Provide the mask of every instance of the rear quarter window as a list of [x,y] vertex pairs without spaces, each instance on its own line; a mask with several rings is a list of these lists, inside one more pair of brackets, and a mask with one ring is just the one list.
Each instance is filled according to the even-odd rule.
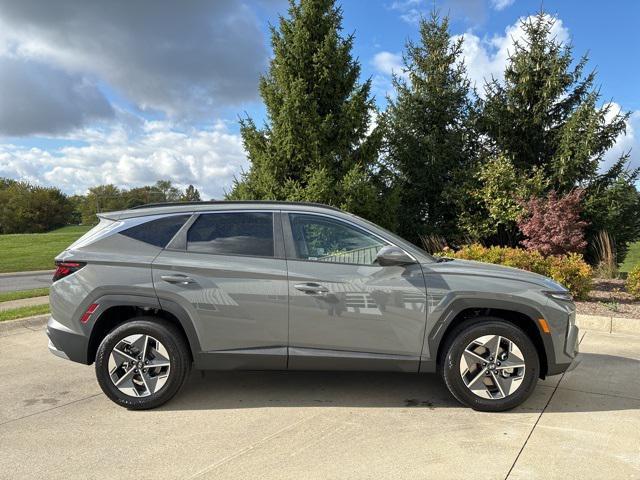
[[149,221],[122,231],[120,233],[125,236],[157,247],[164,248],[190,217],[192,215],[188,214],[186,215],[177,215],[169,216]]

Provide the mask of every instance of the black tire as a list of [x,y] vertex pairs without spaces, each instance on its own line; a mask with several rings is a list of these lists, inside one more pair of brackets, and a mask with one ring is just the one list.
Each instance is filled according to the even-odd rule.
[[[461,403],[477,411],[496,412],[509,410],[523,403],[532,393],[535,388],[540,372],[539,356],[534,344],[523,330],[513,324],[499,318],[486,316],[478,318],[457,328],[447,339],[441,364],[441,373],[446,384],[453,396]],[[465,384],[461,375],[460,366],[462,355],[466,347],[476,339],[485,335],[499,335],[513,342],[520,350],[524,358],[525,367],[524,376],[519,387],[512,393],[503,398],[483,398],[472,392]]]
[[[189,347],[181,332],[172,324],[164,319],[148,316],[139,316],[132,319],[122,324],[107,334],[101,343],[96,354],[95,369],[98,382],[105,395],[119,405],[132,410],[141,410],[155,408],[165,403],[175,396],[182,386],[187,378],[191,368],[191,357]],[[147,396],[139,397],[130,396],[122,392],[116,387],[109,374],[109,358],[114,348],[122,339],[135,334],[149,335],[163,344],[169,356],[170,366],[168,378],[162,387],[158,391]]]

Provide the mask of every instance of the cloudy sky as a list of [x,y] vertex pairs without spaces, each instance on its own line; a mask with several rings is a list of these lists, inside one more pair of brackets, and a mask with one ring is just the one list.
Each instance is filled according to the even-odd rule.
[[[258,75],[265,70],[270,54],[268,27],[288,6],[284,0],[130,1],[89,2],[81,0],[31,1],[0,0],[0,176],[57,186],[69,193],[84,193],[88,187],[105,182],[130,187],[153,183],[158,179],[170,179],[180,185],[195,184],[206,197],[220,198],[238,173],[247,166],[237,125],[238,116],[248,113],[261,122],[265,113],[257,92]],[[632,148],[633,165],[640,166],[640,63],[637,59],[640,42],[635,28],[640,15],[640,3],[634,0],[611,2],[600,8],[579,0],[545,0],[545,8],[558,17],[555,33],[559,39],[573,43],[576,54],[590,53],[592,67],[597,68],[604,102],[633,113],[625,136],[619,138],[607,161]],[[434,0],[343,0],[345,32],[356,32],[355,52],[363,67],[363,79],[372,77],[377,103],[383,108],[392,72],[399,72],[402,47],[407,38],[416,38],[418,17],[431,9]],[[521,35],[517,20],[538,10],[540,0],[436,0],[436,5],[451,16],[453,33],[465,36],[464,51],[470,78],[481,88],[484,77],[500,77],[514,39]]]

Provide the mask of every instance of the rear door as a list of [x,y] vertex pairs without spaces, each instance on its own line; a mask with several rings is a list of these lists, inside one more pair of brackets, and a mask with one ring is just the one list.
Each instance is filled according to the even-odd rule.
[[282,229],[278,211],[245,211],[204,212],[195,216],[153,262],[153,282],[162,305],[171,302],[179,304],[192,319],[202,352],[197,354],[196,363],[203,368],[218,368],[285,369],[287,360],[287,272],[282,240]]
[[283,219],[289,278],[289,369],[362,369],[417,371],[423,340],[426,317],[426,288],[420,264],[381,267],[374,262],[379,248],[391,242],[359,226],[337,217],[312,213],[291,212]]

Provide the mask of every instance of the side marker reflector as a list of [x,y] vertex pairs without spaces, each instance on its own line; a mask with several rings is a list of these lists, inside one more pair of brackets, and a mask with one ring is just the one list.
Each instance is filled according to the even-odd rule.
[[81,323],[87,323],[91,316],[97,309],[99,305],[95,303],[90,305],[80,319]]
[[545,333],[550,334],[550,329],[547,322],[544,318],[539,318],[538,321],[540,325],[541,330]]

